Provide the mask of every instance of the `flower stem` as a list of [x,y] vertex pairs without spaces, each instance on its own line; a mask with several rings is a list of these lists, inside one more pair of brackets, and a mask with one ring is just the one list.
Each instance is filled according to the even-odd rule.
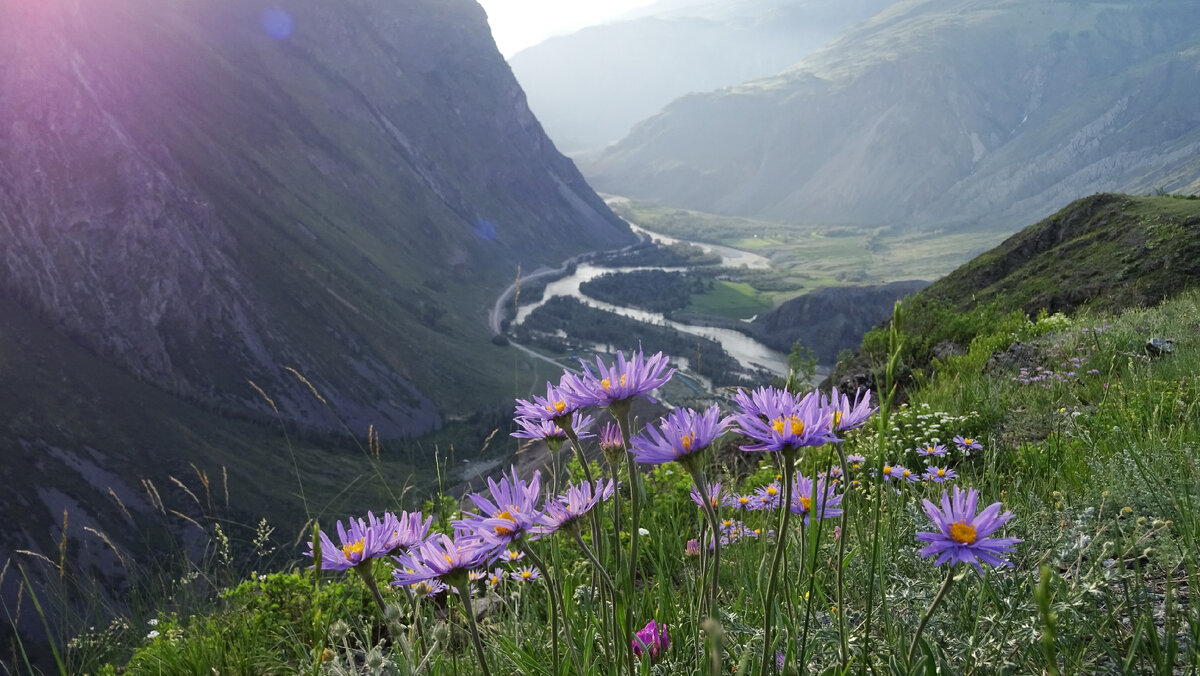
[[[843,671],[847,671],[849,660],[849,654],[847,633],[844,614],[844,579],[845,557],[845,544],[847,537],[849,505],[844,503],[841,516],[838,537],[838,551],[836,560],[837,616],[840,644],[840,650],[841,666]],[[835,443],[841,466],[841,481],[843,485],[843,497],[850,497],[845,489],[848,481],[848,464],[842,443]]]
[[367,559],[353,568],[371,592],[381,614],[385,614],[385,603],[375,580],[372,574],[372,565],[375,559]]
[[713,553],[712,576],[707,596],[708,606],[707,612],[709,617],[715,617],[715,609],[719,588],[720,556],[720,539],[719,522],[708,492],[707,480],[697,461],[683,463],[690,474],[697,491],[702,498],[702,508],[709,522],[712,533],[714,547]]
[[627,648],[627,666],[630,674],[636,673],[635,669],[633,647],[633,616],[636,609],[635,597],[636,579],[639,562],[640,495],[641,489],[640,475],[632,455],[628,452],[631,437],[629,416],[631,407],[629,402],[616,402],[610,406],[610,411],[617,420],[627,452],[626,460],[631,496],[630,556],[628,562],[628,575],[625,586],[625,601],[626,613],[624,619],[624,637]]
[[560,663],[557,650],[558,640],[557,632],[558,617],[562,616],[563,626],[570,655],[577,674],[587,673],[582,668],[576,648],[572,630],[566,616],[565,606],[561,590],[554,579],[550,575],[544,563],[526,543],[523,549],[546,582],[549,590],[552,602],[552,628],[555,651],[555,673],[560,673]]
[[921,634],[938,606],[947,593],[954,580],[954,568],[951,564],[947,573],[945,580],[935,596],[929,607],[922,617],[914,635],[908,653],[907,664],[911,667],[916,654]]
[[764,604],[763,647],[759,672],[759,676],[765,676],[774,661],[772,634],[774,617],[774,600],[780,565],[784,557],[787,539],[787,531],[791,515],[792,479],[794,464],[793,451],[785,449],[783,468],[784,495],[781,504],[783,514],[780,530],[777,534],[776,550],[772,562]]
[[[815,584],[816,568],[825,509],[825,488],[817,478],[811,482],[812,488],[809,511],[812,554],[811,564],[808,571],[810,584],[805,600],[805,614],[802,635],[800,656],[807,664],[807,647],[808,635],[812,613],[812,605],[815,594]],[[822,494],[818,499],[818,486]]]
[[480,664],[483,676],[490,676],[490,672],[488,668],[471,601],[469,588],[467,584],[458,584],[458,591],[459,597],[463,604],[464,612],[467,616],[468,624],[471,634],[477,657]]

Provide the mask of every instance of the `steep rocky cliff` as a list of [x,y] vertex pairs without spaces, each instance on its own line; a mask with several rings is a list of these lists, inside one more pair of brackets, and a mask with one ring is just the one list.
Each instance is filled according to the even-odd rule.
[[[286,418],[318,428],[364,431],[369,423],[386,435],[424,432],[439,426],[444,409],[476,406],[492,394],[483,298],[522,264],[531,268],[575,252],[627,242],[628,233],[547,139],[493,43],[481,8],[470,0],[355,0],[333,4],[304,0],[281,7],[269,3],[47,0],[0,5],[0,286],[5,294],[101,357],[170,392],[219,410],[272,411],[248,381],[266,390]],[[323,395],[324,404],[295,373],[301,374]]]

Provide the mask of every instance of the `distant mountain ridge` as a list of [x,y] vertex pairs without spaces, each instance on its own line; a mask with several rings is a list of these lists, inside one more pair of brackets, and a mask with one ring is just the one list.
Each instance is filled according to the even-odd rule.
[[1072,199],[1103,189],[1145,193],[1156,189],[1196,191],[1200,175],[1200,15],[1191,2],[980,0],[906,0],[853,28],[788,71],[726,90],[683,97],[636,127],[626,138],[580,163],[587,177],[601,191],[704,211],[792,222],[1017,227]]
[[529,98],[530,105],[560,149],[570,152],[598,149],[620,138],[637,122],[653,114],[678,96],[721,88],[778,72],[809,54],[846,27],[871,16],[897,0],[662,0],[649,6],[636,9],[613,21],[549,39],[514,55],[508,61]]

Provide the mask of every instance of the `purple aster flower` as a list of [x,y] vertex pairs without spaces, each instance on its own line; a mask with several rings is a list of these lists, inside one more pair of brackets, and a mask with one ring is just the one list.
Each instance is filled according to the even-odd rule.
[[894,479],[899,479],[903,478],[906,468],[900,465],[892,465],[884,463],[883,472],[884,481],[890,481]]
[[792,397],[793,395],[777,388],[764,386],[749,392],[740,388],[734,395],[734,400],[742,414],[759,416],[765,419],[768,417],[767,411],[771,403],[784,396]]
[[504,561],[510,563],[515,563],[524,559],[526,554],[522,551],[509,549],[504,551],[500,557]]
[[780,489],[778,483],[772,483],[759,488],[755,492],[755,510],[773,509],[777,508],[780,502]]
[[730,494],[725,499],[725,506],[741,511],[750,511],[754,509],[754,504],[755,496],[752,494]]
[[520,479],[514,467],[510,467],[510,475],[503,475],[499,483],[488,477],[490,498],[478,493],[470,494],[469,498],[482,513],[465,515],[463,519],[455,522],[454,526],[468,529],[488,544],[500,548],[505,548],[518,539],[534,525],[540,515],[537,505],[540,499],[540,472],[535,472],[533,478],[528,483]]
[[632,643],[632,650],[639,658],[648,653],[649,658],[652,663],[657,661],[666,651],[669,647],[669,638],[667,625],[657,623],[651,619],[644,628],[635,633],[635,637]]
[[546,502],[543,511],[533,531],[540,537],[548,536],[565,527],[574,527],[577,521],[597,505],[601,501],[612,496],[614,489],[613,480],[606,482],[598,481],[593,485],[585,482],[578,485],[569,485],[566,493]]
[[871,395],[869,390],[856,390],[854,400],[841,393],[835,388],[831,392],[828,398],[822,396],[821,407],[831,413],[831,429],[835,432],[851,430],[863,426],[867,420],[877,409],[870,406]]
[[932,442],[917,450],[917,455],[923,458],[943,457],[947,454],[947,450],[944,445]]
[[996,566],[1012,565],[997,555],[1013,552],[1012,546],[1020,542],[1018,538],[994,538],[988,537],[1014,516],[1010,511],[1001,513],[1002,503],[994,503],[976,514],[978,491],[973,488],[965,492],[958,486],[953,487],[953,498],[944,490],[940,508],[929,500],[922,501],[925,511],[939,532],[929,533],[923,532],[916,535],[917,540],[930,544],[919,551],[922,557],[937,555],[936,566],[945,563],[970,563],[982,574],[981,562]]
[[835,493],[834,486],[825,484],[823,480],[818,479],[815,489],[816,495],[816,505],[812,504],[814,488],[813,480],[798,473],[793,482],[792,501],[790,508],[793,513],[802,515],[804,524],[809,524],[810,513],[815,513],[818,518],[830,518],[839,516],[843,513],[839,506],[842,500],[842,496]]
[[422,520],[422,514],[418,512],[410,513],[403,510],[398,517],[393,513],[385,512],[382,519],[377,520],[368,512],[368,525],[383,537],[382,545],[388,554],[403,554],[427,539],[432,520],[432,516]]
[[900,467],[899,469],[901,478],[911,483],[915,483],[919,482],[921,477],[915,473],[910,469],[906,467]]
[[494,568],[487,576],[486,580],[487,586],[493,588],[498,586],[506,576],[506,574],[504,570],[500,568]]
[[530,582],[538,580],[540,577],[540,573],[536,569],[529,566],[524,566],[511,573],[512,579],[523,582]]
[[452,538],[444,534],[437,534],[413,549],[410,553],[395,557],[398,566],[393,570],[394,586],[412,585],[419,582],[435,580],[451,584],[456,577],[467,577],[471,570],[485,566],[495,557],[496,549],[485,544],[478,538],[464,537]]
[[[321,569],[345,571],[386,555],[391,549],[387,544],[390,534],[381,528],[381,522],[368,512],[370,525],[362,519],[348,519],[349,529],[344,528],[340,520],[335,524],[341,546],[335,545],[324,531],[320,531]],[[310,541],[308,556],[313,557],[313,543]]]
[[857,454],[849,454],[846,458],[848,468],[853,471],[861,470],[866,461],[865,455]]
[[701,452],[724,430],[727,422],[720,419],[718,406],[714,405],[703,413],[684,408],[677,408],[660,421],[660,427],[648,426],[643,433],[632,438],[631,443],[634,461],[649,464],[662,464],[673,461],[683,461]]
[[555,420],[520,417],[513,419],[521,429],[510,435],[514,437],[535,440],[545,440],[552,451],[559,450],[569,437],[567,433],[560,424],[569,419],[571,428],[580,440],[596,436],[582,431],[594,424],[594,418],[590,416],[583,416],[578,410],[566,417]]
[[615,422],[609,421],[601,428],[599,444],[602,451],[608,452],[621,450],[625,447],[621,431],[619,425]]
[[958,475],[953,469],[935,466],[929,466],[923,477],[929,481],[940,483],[951,480],[956,479]]
[[571,399],[563,388],[560,380],[560,387],[555,387],[550,382],[546,382],[547,390],[546,397],[533,396],[532,401],[517,399],[516,417],[549,420],[565,418],[581,407]]
[[737,425],[737,431],[758,442],[740,447],[746,451],[772,451],[794,450],[808,446],[818,446],[826,443],[839,441],[830,430],[831,413],[820,407],[820,396],[814,391],[799,399],[791,393],[781,390],[765,393],[752,412],[743,411],[730,417]]
[[[714,482],[707,485],[708,502],[714,509],[722,506],[728,500],[722,493],[722,484],[719,482]],[[705,505],[705,498],[701,496],[700,492],[693,486],[690,491],[690,496],[693,502],[699,507],[703,508]]]
[[980,450],[983,448],[977,440],[959,435],[954,437],[953,441],[959,448],[961,450],[968,453],[973,450]]
[[598,356],[596,360],[598,372],[594,374],[586,363],[582,362],[584,373],[578,376],[566,372],[560,384],[569,399],[579,407],[592,405],[605,406],[628,401],[637,396],[649,397],[650,392],[670,380],[676,370],[668,368],[667,358],[660,352],[647,359],[639,348],[628,361],[622,352],[618,351],[616,364],[608,366]]

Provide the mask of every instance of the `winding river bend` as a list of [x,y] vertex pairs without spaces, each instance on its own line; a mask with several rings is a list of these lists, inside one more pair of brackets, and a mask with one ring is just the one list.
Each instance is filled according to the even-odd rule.
[[[683,333],[716,341],[747,370],[764,369],[783,376],[788,370],[786,356],[737,331],[722,328],[685,324],[671,320],[662,314],[598,301],[582,293],[579,288],[582,283],[607,273],[617,273],[644,270],[685,271],[690,268],[666,267],[603,267],[585,263],[577,264],[575,273],[548,284],[540,301],[519,307],[513,323],[519,325],[535,310],[551,298],[558,296],[571,297],[588,306],[611,312],[646,323],[669,327]],[[769,259],[756,254],[726,247],[665,237],[630,224],[636,234],[666,243],[684,242],[721,256],[723,267],[767,268],[770,263]]]

